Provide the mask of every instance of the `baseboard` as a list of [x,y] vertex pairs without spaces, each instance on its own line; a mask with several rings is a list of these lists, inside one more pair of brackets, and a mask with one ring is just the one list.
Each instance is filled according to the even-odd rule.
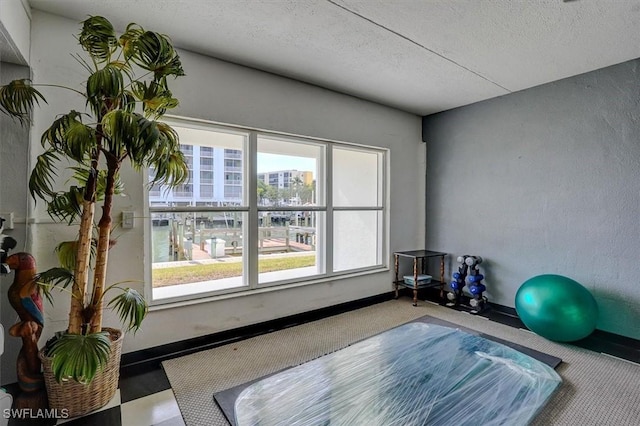
[[183,356],[204,350],[213,348],[282,329],[325,318],[342,313],[383,302],[392,299],[394,293],[390,292],[361,299],[272,320],[260,323],[189,339],[123,354],[121,360],[121,376],[125,377],[135,375],[158,368],[162,361]]

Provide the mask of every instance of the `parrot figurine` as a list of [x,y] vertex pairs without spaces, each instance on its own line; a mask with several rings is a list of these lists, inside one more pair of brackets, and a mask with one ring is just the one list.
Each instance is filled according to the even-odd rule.
[[14,280],[8,291],[8,298],[11,305],[18,315],[20,320],[9,329],[9,334],[22,339],[23,345],[18,355],[16,363],[19,389],[30,394],[38,394],[44,387],[44,381],[41,371],[41,364],[38,354],[38,342],[44,326],[44,313],[41,292],[37,282],[38,275],[36,271],[36,263],[34,257],[27,253],[21,252],[8,256],[2,265],[15,272]]
[[36,263],[34,257],[27,253],[21,252],[7,257],[5,263],[11,270],[15,271],[14,280],[8,291],[8,296],[10,304],[17,313],[21,321],[34,321],[39,324],[40,329],[44,326],[43,303],[40,291],[36,281]]

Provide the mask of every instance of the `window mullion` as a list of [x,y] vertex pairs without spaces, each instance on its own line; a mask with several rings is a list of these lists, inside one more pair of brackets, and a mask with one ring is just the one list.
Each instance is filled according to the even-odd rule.
[[333,241],[334,239],[333,230],[333,156],[332,147],[330,145],[325,151],[325,167],[323,168],[326,175],[324,176],[325,188],[326,217],[325,240],[324,258],[325,266],[325,270],[327,274],[332,274],[334,270],[333,265]]
[[258,245],[259,241],[258,230],[259,225],[258,214],[257,183],[257,138],[258,136],[256,132],[250,132],[248,140],[249,147],[246,151],[245,159],[247,165],[244,178],[247,183],[245,205],[249,205],[248,219],[248,223],[245,229],[245,240],[246,242],[244,247],[247,251],[247,255],[244,260],[244,275],[247,279],[246,284],[253,289],[258,287],[258,270],[259,254]]

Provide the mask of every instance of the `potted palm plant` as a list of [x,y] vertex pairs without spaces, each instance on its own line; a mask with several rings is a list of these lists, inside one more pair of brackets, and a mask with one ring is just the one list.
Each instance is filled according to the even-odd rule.
[[[71,416],[84,414],[106,404],[113,396],[117,387],[122,334],[121,330],[102,328],[103,309],[108,305],[116,311],[127,331],[138,330],[147,312],[147,303],[139,292],[117,284],[107,285],[106,279],[109,249],[113,244],[111,233],[114,226],[112,215],[114,195],[123,190],[118,173],[126,161],[137,170],[153,169],[155,174],[150,185],[159,184],[171,187],[183,183],[188,177],[188,167],[181,152],[177,133],[167,124],[159,121],[166,111],[179,105],[169,89],[168,78],[184,76],[180,60],[168,36],[146,30],[132,22],[118,38],[111,23],[105,17],[93,16],[83,21],[77,38],[89,61],[79,55],[75,58],[88,72],[85,90],[69,88],[85,99],[87,109],[84,113],[73,110],[60,114],[40,138],[44,152],[38,156],[29,179],[29,188],[32,198],[44,200],[50,217],[78,227],[77,240],[61,243],[56,249],[61,265],[40,274],[40,281],[49,300],[52,288],[66,289],[71,295],[68,329],[54,336],[41,352],[51,408],[69,408]],[[46,99],[31,81],[22,79],[0,87],[0,110],[24,123],[28,122],[32,109]],[[73,185],[63,191],[56,187],[58,165],[70,164]],[[116,376],[103,380],[101,376],[109,371]],[[96,203],[102,206],[101,216],[97,218]],[[114,295],[107,304],[104,298]],[[105,394],[96,401],[97,393]]]

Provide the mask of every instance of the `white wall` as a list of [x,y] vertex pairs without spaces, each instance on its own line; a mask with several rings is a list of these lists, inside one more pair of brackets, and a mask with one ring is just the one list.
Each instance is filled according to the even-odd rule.
[[[172,82],[173,92],[182,102],[177,115],[310,136],[391,148],[391,215],[390,234],[391,251],[422,248],[424,231],[423,216],[424,206],[425,147],[421,141],[419,117],[375,104],[263,72],[183,51],[181,57],[187,76]],[[391,272],[385,272],[351,279],[230,298],[182,307],[152,311],[138,334],[127,336],[124,348],[126,352],[168,343],[391,291]],[[32,59],[35,82],[52,82],[80,87],[86,77],[68,53],[78,50],[74,35],[79,27],[77,22],[35,11],[33,15]],[[142,291],[144,276],[144,228],[140,219],[133,230],[118,231],[119,239],[110,256],[109,281],[139,280],[132,285]],[[42,210],[35,210],[33,250],[42,268],[54,265],[53,243],[73,235],[74,230],[58,224],[51,224]],[[39,136],[56,114],[83,107],[82,99],[52,90],[46,90],[49,103],[36,114],[34,134],[31,143],[36,152],[39,147]],[[142,176],[127,170],[123,174],[128,194],[118,201],[115,211],[134,210],[140,217],[144,210]],[[68,301],[66,295],[59,295],[55,308],[47,306],[48,325],[45,330],[45,337],[66,326]],[[118,325],[111,315],[105,322],[109,325]]]
[[2,57],[2,61],[18,64],[28,64],[30,59],[30,10],[26,0],[0,0],[0,52]]

